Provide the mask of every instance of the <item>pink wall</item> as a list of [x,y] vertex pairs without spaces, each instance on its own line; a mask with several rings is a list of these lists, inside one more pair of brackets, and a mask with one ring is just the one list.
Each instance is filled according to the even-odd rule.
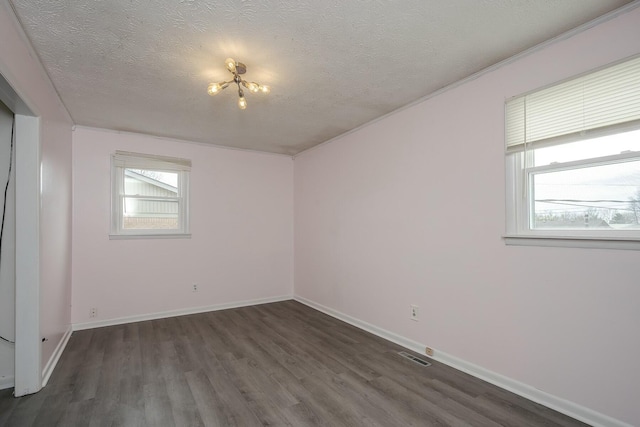
[[42,131],[41,148],[41,180],[40,249],[40,333],[46,340],[42,345],[42,368],[46,365],[63,335],[71,325],[71,291],[72,279],[71,272],[72,252],[71,248],[72,240],[72,164],[71,127],[69,123],[45,120],[41,122]]
[[[637,367],[640,321],[639,251],[505,246],[501,236],[505,233],[504,102],[507,98],[640,52],[640,8],[513,62],[465,84],[296,157],[294,179],[295,219],[295,294],[570,401],[634,425],[640,425],[640,371]],[[420,306],[420,322],[409,320],[409,304]]]
[[28,41],[18,24],[8,2],[0,2],[0,72],[22,99],[41,120],[41,165],[43,186],[41,196],[40,227],[40,323],[42,336],[48,339],[42,346],[41,360],[43,368],[51,357],[55,348],[70,325],[71,273],[71,120],[36,56],[31,49]]
[[[146,136],[78,127],[73,134],[74,204],[73,277],[73,323],[80,323],[267,298],[290,296],[293,292],[292,262],[293,256],[293,163],[291,157],[225,149]],[[117,150],[122,150],[192,159],[192,171],[190,177],[191,239],[173,239],[109,240],[110,208],[110,156]],[[89,314],[91,307],[97,308],[98,316],[90,319]],[[194,282],[200,286],[196,294],[190,289]]]

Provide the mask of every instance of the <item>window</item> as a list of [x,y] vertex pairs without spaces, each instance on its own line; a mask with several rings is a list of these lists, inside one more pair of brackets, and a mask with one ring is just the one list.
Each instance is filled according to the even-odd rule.
[[[531,244],[518,239],[535,239],[541,245],[545,238],[578,242],[578,246],[602,246],[640,248],[640,57],[637,57],[550,87],[508,100],[506,104],[507,243]],[[614,242],[625,242],[617,246]]]
[[112,156],[112,209],[111,238],[142,237],[188,237],[189,229],[188,210],[190,160],[118,151]]

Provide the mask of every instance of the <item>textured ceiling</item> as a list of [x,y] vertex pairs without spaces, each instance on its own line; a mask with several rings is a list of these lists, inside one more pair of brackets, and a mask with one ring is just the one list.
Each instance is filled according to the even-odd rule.
[[[287,1],[283,0],[144,0],[11,0],[16,13],[76,124],[277,153],[295,154],[383,115],[506,58],[630,2],[626,0],[320,0]],[[230,78],[223,64],[227,56],[247,64],[246,79],[272,86],[271,95],[247,94],[247,110],[237,109],[237,92],[230,87],[215,97],[206,95],[207,84]]]

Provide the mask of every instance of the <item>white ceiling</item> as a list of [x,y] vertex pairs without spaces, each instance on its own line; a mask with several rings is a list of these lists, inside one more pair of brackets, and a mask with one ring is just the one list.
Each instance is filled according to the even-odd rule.
[[[276,153],[296,154],[403,106],[504,59],[630,2],[626,0],[314,0],[295,1],[277,0],[102,0],[9,0],[76,124]],[[237,92],[231,87],[213,98],[206,94],[209,82],[230,79],[223,62],[228,56],[247,64],[246,79],[272,86],[271,95],[247,94],[248,109],[242,111],[237,108]]]

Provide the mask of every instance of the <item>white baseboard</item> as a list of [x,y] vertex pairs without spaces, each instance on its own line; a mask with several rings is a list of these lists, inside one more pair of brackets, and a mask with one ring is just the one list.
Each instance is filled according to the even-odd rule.
[[72,332],[72,328],[70,325],[59,342],[49,360],[45,366],[42,373],[42,387],[46,386],[47,383],[64,350],[71,336]]
[[0,377],[0,390],[9,389],[9,388],[13,388],[15,383],[15,379],[13,375],[9,376]]
[[131,323],[143,321],[167,318],[185,315],[195,314],[214,311],[243,307],[283,301],[293,299],[293,295],[286,295],[282,296],[258,299],[226,303],[192,308],[175,310],[123,317],[104,320],[80,323],[76,323],[72,325],[74,331]]
[[350,324],[380,337],[395,343],[420,354],[424,354],[425,346],[419,343],[361,320],[345,314],[300,296],[294,296],[294,300]]
[[[531,386],[507,377],[443,352],[434,349],[434,355],[430,358],[459,370],[547,407],[595,427],[632,427],[631,425],[575,403],[537,389]],[[413,351],[420,354],[425,355],[425,345],[345,314],[300,296],[294,296],[295,300],[310,307]]]

